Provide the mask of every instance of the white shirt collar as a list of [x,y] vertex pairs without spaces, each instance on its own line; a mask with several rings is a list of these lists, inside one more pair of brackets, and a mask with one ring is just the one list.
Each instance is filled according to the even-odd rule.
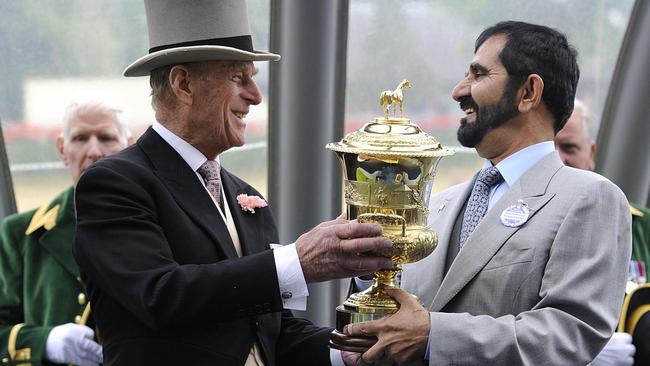
[[[155,131],[177,152],[190,167],[194,171],[196,172],[202,164],[208,160],[199,150],[169,130],[156,120],[151,127]],[[218,162],[219,158],[217,157],[216,161]]]
[[[545,141],[524,148],[510,155],[496,165],[496,166],[503,177],[509,188],[529,169],[547,155],[555,151],[554,141]],[[489,159],[486,158],[482,169],[493,166]]]

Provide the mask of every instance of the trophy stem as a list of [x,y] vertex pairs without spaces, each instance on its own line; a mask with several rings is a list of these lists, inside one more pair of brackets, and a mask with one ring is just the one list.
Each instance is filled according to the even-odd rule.
[[380,312],[385,315],[385,314],[394,312],[398,310],[399,305],[386,291],[387,288],[396,288],[396,275],[402,270],[398,268],[391,270],[384,270],[378,271],[373,274],[373,284],[367,289],[361,292],[352,294],[343,305],[353,310],[363,313],[375,313]]
[[385,289],[397,287],[396,278],[401,269],[397,266],[395,269],[378,271],[373,274],[373,282],[372,286],[361,292],[352,294],[343,304],[337,308],[336,327],[332,334],[332,338],[330,342],[330,347],[342,350],[356,352],[364,352],[374,344],[377,340],[375,336],[363,337],[351,337],[343,335],[343,328],[348,324],[379,319],[385,316],[396,312],[399,308],[399,303],[389,296]]

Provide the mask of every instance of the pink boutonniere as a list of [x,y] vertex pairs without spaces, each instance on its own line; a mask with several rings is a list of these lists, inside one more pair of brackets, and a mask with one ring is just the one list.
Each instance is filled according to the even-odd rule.
[[236,198],[240,206],[243,211],[248,211],[255,214],[255,209],[265,207],[267,206],[267,202],[263,199],[258,196],[249,196],[246,194],[239,194]]

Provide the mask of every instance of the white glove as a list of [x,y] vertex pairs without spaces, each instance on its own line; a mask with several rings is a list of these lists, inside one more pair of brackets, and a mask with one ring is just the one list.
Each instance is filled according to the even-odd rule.
[[614,333],[606,345],[597,357],[591,363],[592,366],[631,366],[635,363],[633,357],[636,351],[635,347],[632,343],[632,337],[627,333]]
[[97,343],[93,341],[94,331],[90,328],[86,326],[72,323],[67,323],[62,325],[54,327],[48,335],[45,346],[44,358],[49,361],[61,364],[72,364],[80,366],[97,366],[103,362],[103,358],[102,347]]

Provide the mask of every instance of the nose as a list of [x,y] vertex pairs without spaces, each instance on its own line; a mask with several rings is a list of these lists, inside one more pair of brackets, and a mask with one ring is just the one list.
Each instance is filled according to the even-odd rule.
[[96,136],[92,136],[88,141],[88,145],[86,153],[86,157],[90,160],[94,162],[104,157],[105,155],[102,148],[102,144]]
[[256,105],[260,104],[262,100],[262,97],[261,92],[253,79],[251,79],[246,88],[246,92],[243,98],[249,102],[249,104]]
[[471,91],[469,82],[467,77],[458,82],[458,84],[453,88],[452,93],[452,97],[455,101],[459,102],[461,98],[468,96],[470,96],[470,91]]

